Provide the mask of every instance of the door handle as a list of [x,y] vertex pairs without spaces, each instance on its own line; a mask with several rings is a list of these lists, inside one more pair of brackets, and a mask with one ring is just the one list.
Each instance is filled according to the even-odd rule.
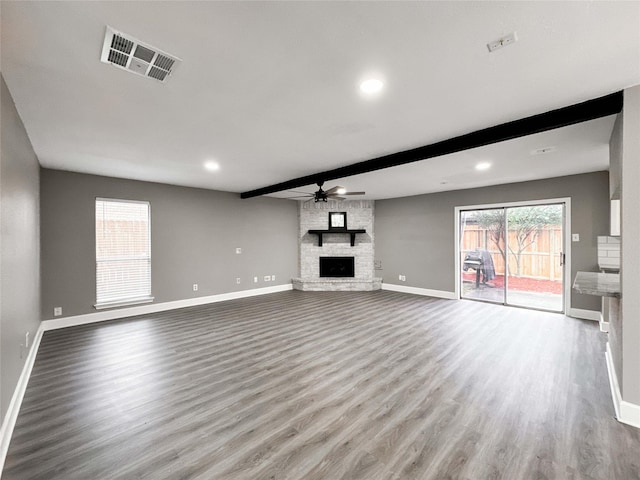
[[560,266],[564,266],[565,264],[565,253],[560,252]]

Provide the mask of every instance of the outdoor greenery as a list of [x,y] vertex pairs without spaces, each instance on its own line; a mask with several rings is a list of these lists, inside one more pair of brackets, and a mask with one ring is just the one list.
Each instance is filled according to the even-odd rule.
[[[521,275],[521,260],[522,254],[528,247],[534,243],[543,229],[562,224],[562,208],[559,204],[538,206],[507,208],[506,223],[511,234],[508,248],[516,263],[516,277]],[[474,212],[473,218],[481,228],[486,229],[489,236],[505,259],[505,216],[503,208],[494,210],[479,210]],[[514,245],[513,238],[516,241]]]

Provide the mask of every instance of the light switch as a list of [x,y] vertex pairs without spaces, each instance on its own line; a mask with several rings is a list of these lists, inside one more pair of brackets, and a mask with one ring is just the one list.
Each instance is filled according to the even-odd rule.
[[572,233],[572,241],[575,242],[579,242],[580,240],[579,234],[578,233],[574,233],[573,235]]

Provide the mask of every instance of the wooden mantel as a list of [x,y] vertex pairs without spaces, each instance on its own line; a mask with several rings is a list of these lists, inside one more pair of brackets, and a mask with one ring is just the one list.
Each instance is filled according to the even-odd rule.
[[312,230],[308,230],[308,234],[314,234],[318,236],[318,246],[323,246],[323,234],[350,234],[350,243],[352,247],[355,245],[355,238],[356,234],[366,233],[366,229],[332,229],[318,230],[314,229]]

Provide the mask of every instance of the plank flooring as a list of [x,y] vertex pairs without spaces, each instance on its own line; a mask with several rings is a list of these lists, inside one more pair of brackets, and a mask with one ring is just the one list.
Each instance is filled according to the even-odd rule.
[[640,431],[614,420],[604,357],[604,336],[593,322],[575,320],[560,315],[465,301],[448,301],[393,292],[307,292],[291,291],[45,333],[21,409],[2,476],[3,480],[176,479],[404,480],[409,479],[640,479]]

